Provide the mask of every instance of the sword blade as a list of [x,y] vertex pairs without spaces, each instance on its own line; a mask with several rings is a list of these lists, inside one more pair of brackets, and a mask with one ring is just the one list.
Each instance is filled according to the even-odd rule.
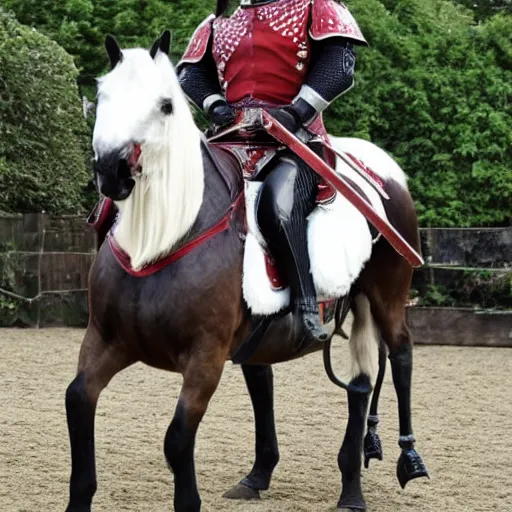
[[264,127],[269,133],[299,156],[318,174],[327,181],[364,215],[367,220],[382,234],[394,249],[414,267],[420,266],[424,263],[422,258],[417,252],[386,219],[382,218],[367,200],[359,195],[357,191],[310,149],[285,128],[267,112],[263,110],[263,116],[265,123]]
[[322,140],[318,140],[322,145],[331,151],[336,155],[346,164],[352,169],[356,172],[372,186],[384,199],[389,200],[390,198],[386,191],[383,188],[372,176],[367,173],[361,168],[346,154],[342,151],[335,148],[333,146]]

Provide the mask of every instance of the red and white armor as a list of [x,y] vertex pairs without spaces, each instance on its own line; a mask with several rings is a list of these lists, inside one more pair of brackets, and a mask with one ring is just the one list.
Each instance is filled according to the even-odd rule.
[[[262,124],[239,121],[265,110],[290,133],[297,133],[304,128],[322,138],[328,138],[322,119],[322,111],[340,95],[351,88],[354,82],[355,54],[354,43],[367,43],[346,7],[333,0],[242,0],[241,6],[229,17],[224,16],[228,1],[218,0],[218,17],[206,19],[196,32],[178,68],[180,83],[189,99],[205,111],[219,131],[210,140],[210,144],[216,144],[237,157],[246,179],[263,181],[259,193],[257,210],[258,226],[280,268],[285,269],[292,293],[294,309],[300,320],[300,338],[318,342],[327,337],[319,323],[315,288],[311,275],[307,243],[307,219],[317,203],[331,201],[334,196],[334,189],[317,176],[299,155],[266,137],[263,130],[253,131],[244,128]],[[313,144],[314,137],[309,141],[321,158],[330,159],[318,143]]]
[[341,3],[331,0],[312,0],[312,8],[311,25],[309,33],[313,39],[318,40],[334,36],[339,36],[361,42],[367,43],[357,23],[345,5]]
[[235,104],[254,100],[253,104],[280,105],[290,104],[298,93],[307,74],[310,55],[310,38],[317,40],[337,36],[363,43],[365,39],[355,20],[345,6],[333,0],[280,0],[273,3],[247,8],[238,8],[231,17],[208,17],[196,30],[179,65],[197,62],[203,57],[213,33],[212,53],[217,67],[219,82],[228,103]]

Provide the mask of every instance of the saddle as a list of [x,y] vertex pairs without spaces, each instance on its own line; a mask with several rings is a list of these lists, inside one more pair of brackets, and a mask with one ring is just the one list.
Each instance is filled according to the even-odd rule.
[[[258,182],[265,173],[265,169],[275,156],[284,146],[277,141],[264,130],[250,130],[243,128],[251,124],[251,111],[245,110],[232,127],[203,140],[205,149],[219,173],[223,177],[233,199],[244,185],[247,192],[247,182]],[[278,271],[273,256],[264,250],[266,272],[273,290],[277,291],[286,288],[286,283]],[[333,201],[336,193],[334,189],[323,180],[319,179],[316,203],[325,205]],[[334,168],[336,156],[331,151],[325,150],[325,161]],[[254,196],[251,201],[246,197],[246,216],[252,214],[247,209],[254,208]],[[247,218],[244,229],[247,233]]]

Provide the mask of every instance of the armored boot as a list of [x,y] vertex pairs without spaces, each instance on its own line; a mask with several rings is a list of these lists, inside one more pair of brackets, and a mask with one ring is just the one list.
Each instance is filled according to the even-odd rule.
[[314,208],[318,182],[316,174],[297,158],[287,154],[277,159],[276,164],[265,180],[258,199],[257,210],[258,225],[267,242],[270,252],[275,260],[279,270],[287,279],[291,292],[291,301],[297,324],[297,347],[301,352],[314,343],[326,341],[328,337],[320,322],[315,288],[311,272],[307,241],[307,218]]

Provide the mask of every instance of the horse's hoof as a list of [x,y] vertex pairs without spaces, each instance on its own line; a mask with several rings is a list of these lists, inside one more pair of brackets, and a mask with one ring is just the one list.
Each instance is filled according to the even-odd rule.
[[359,492],[359,496],[355,494],[351,496],[350,495],[346,496],[339,501],[337,507],[336,512],[362,512],[366,511],[366,504],[364,499]]
[[421,457],[415,449],[411,448],[402,451],[397,464],[397,477],[402,488],[403,489],[409,481],[417,478],[424,477],[430,478],[426,467]]
[[372,459],[376,459],[382,461],[383,457],[382,447],[380,439],[376,432],[368,431],[365,437],[364,442],[364,467],[367,468],[369,467],[369,461]]
[[230,490],[223,494],[223,497],[228,499],[243,500],[257,500],[261,499],[260,492],[245,485],[240,483],[234,487]]

